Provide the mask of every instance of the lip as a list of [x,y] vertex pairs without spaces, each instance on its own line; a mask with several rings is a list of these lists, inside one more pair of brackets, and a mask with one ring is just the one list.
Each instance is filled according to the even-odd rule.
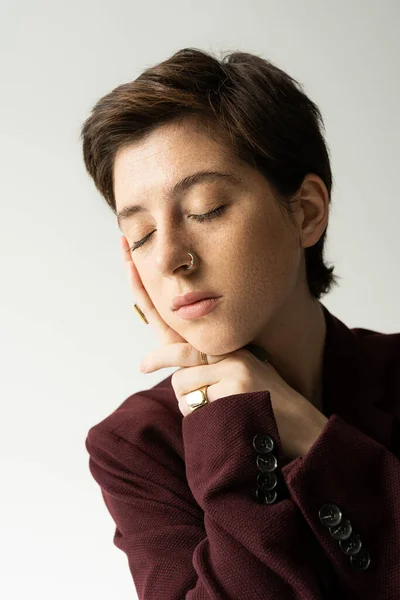
[[183,319],[192,319],[202,317],[212,311],[218,303],[222,296],[214,298],[206,298],[201,300],[197,302],[186,305],[181,306],[176,312],[179,317]]
[[177,310],[181,307],[187,305],[192,304],[204,299],[211,298],[215,298],[219,295],[212,291],[199,292],[201,291],[192,291],[187,293],[180,296],[175,297],[172,302],[172,310]]

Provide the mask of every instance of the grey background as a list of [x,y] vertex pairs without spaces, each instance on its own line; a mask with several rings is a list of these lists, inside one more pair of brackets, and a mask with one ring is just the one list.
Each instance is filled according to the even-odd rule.
[[241,50],[258,53],[274,62],[302,83],[323,114],[335,181],[328,236],[327,256],[342,277],[341,285],[321,301],[346,324],[388,332],[399,331],[400,204],[399,200],[400,12],[398,1],[302,0],[229,2],[217,0],[153,2],[74,0],[67,1],[1,1],[0,6],[1,90],[0,99],[1,241],[1,398],[0,596],[9,600],[31,598],[66,600],[72,598],[136,598],[126,557],[112,543],[114,524],[89,473],[84,442],[88,428],[113,411],[127,396],[168,376],[175,368],[142,375],[138,370],[141,359],[159,344],[155,335],[131,310],[133,299],[121,259],[118,229],[113,216],[84,170],[79,139],[80,127],[95,102],[114,87],[137,77],[144,68],[164,59],[181,48],[191,46],[214,52]]

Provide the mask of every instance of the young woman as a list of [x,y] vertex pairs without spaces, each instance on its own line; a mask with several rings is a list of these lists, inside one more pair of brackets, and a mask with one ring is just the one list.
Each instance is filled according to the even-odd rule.
[[181,51],[100,99],[82,128],[85,167],[115,215],[122,233],[121,246],[139,316],[157,332],[161,346],[145,357],[145,373],[172,366],[179,369],[154,387],[133,394],[105,419],[90,429],[86,440],[90,468],[116,526],[114,544],[126,553],[139,600],[240,600],[394,599],[400,598],[400,447],[400,333],[387,334],[346,326],[319,301],[338,281],[323,259],[332,187],[332,175],[320,111],[295,80],[271,63],[255,55],[236,51],[221,60],[190,47]]

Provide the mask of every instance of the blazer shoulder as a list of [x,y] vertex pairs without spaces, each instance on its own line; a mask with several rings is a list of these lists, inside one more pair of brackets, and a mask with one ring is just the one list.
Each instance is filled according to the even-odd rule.
[[157,444],[167,450],[166,443],[172,451],[177,452],[183,457],[182,426],[182,416],[170,381],[171,375],[149,389],[137,391],[124,400],[116,409],[100,421],[91,426],[87,433],[85,444],[89,454],[122,438],[127,442],[143,449],[147,446],[154,448]]
[[400,357],[400,332],[387,333],[360,327],[356,327],[351,330],[355,335],[359,343],[362,350],[367,354],[381,359],[385,362],[389,362],[393,361],[398,364]]
[[364,365],[365,371],[369,373],[372,383],[378,385],[377,389],[381,389],[384,396],[382,407],[400,421],[400,332],[386,333],[363,328],[353,328],[352,330],[358,339],[359,343],[361,359]]

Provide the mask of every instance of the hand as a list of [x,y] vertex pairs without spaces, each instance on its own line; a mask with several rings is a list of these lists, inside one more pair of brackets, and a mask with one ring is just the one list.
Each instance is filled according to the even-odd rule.
[[[154,306],[143,285],[132,259],[126,237],[121,237],[122,249],[134,295],[149,323],[157,332],[163,345],[149,354],[142,363],[146,365],[146,373],[163,368],[177,366],[181,367],[172,374],[171,382],[181,413],[185,416],[191,413],[185,401],[186,394],[208,384],[207,394],[209,401],[213,402],[225,396],[260,391],[269,391],[273,410],[284,454],[290,459],[300,456],[305,456],[322,431],[328,419],[305,398],[286,383],[270,362],[264,364],[249,351],[242,348],[228,354],[216,356],[207,355],[208,365],[201,364],[200,352],[169,326],[164,321]],[[196,410],[208,410],[205,406]]]

